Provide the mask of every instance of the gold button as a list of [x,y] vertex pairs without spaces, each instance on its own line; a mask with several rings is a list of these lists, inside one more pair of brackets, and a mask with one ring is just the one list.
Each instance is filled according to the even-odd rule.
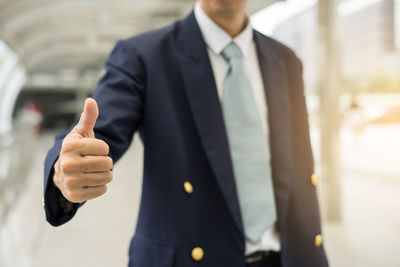
[[184,189],[188,194],[192,194],[193,192],[193,187],[191,183],[187,181],[184,183]]
[[192,256],[193,260],[197,261],[201,261],[202,260],[204,256],[204,252],[202,248],[198,247],[197,247],[192,250]]
[[311,181],[312,185],[317,186],[319,182],[319,178],[318,175],[316,175],[315,173],[311,175]]
[[45,208],[45,202],[43,197],[42,199],[42,206],[44,210]]
[[320,234],[319,234],[315,236],[315,245],[316,247],[320,247],[322,245],[323,239],[322,235]]

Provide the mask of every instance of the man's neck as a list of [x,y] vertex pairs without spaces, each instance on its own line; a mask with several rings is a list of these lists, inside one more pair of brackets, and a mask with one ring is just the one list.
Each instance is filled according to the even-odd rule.
[[235,13],[220,14],[216,15],[209,12],[208,11],[207,9],[203,7],[203,4],[201,4],[201,7],[204,13],[220,27],[223,29],[233,38],[240,34],[246,27],[249,22],[246,13],[243,11],[239,11]]

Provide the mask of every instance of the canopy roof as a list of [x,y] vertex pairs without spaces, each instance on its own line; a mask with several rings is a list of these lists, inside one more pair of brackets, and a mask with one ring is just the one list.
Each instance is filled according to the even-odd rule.
[[[0,0],[0,36],[19,56],[20,62],[26,69],[28,74],[37,73],[46,73],[63,70],[75,70],[79,72],[101,68],[104,61],[117,39],[126,38],[137,33],[156,28],[182,17],[192,9],[194,1],[186,0],[70,0]],[[267,6],[277,0],[249,0],[249,11],[253,12]]]

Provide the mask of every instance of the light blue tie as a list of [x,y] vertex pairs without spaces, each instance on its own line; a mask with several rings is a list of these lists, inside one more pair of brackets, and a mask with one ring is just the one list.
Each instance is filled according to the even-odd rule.
[[250,82],[244,71],[242,63],[242,53],[240,49],[236,44],[232,42],[223,50],[221,54],[229,64],[229,69],[224,82],[223,93],[223,112],[228,138],[235,179],[244,228],[246,237],[253,242],[257,242],[265,231],[277,220],[270,162],[270,156],[267,144],[267,138],[263,131],[261,122],[253,92]]

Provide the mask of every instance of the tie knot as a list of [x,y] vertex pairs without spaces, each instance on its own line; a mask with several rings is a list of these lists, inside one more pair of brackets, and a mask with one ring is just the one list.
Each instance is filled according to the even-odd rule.
[[232,42],[226,46],[221,53],[225,60],[229,62],[230,60],[234,58],[241,59],[242,57],[242,52],[239,46],[233,42]]

